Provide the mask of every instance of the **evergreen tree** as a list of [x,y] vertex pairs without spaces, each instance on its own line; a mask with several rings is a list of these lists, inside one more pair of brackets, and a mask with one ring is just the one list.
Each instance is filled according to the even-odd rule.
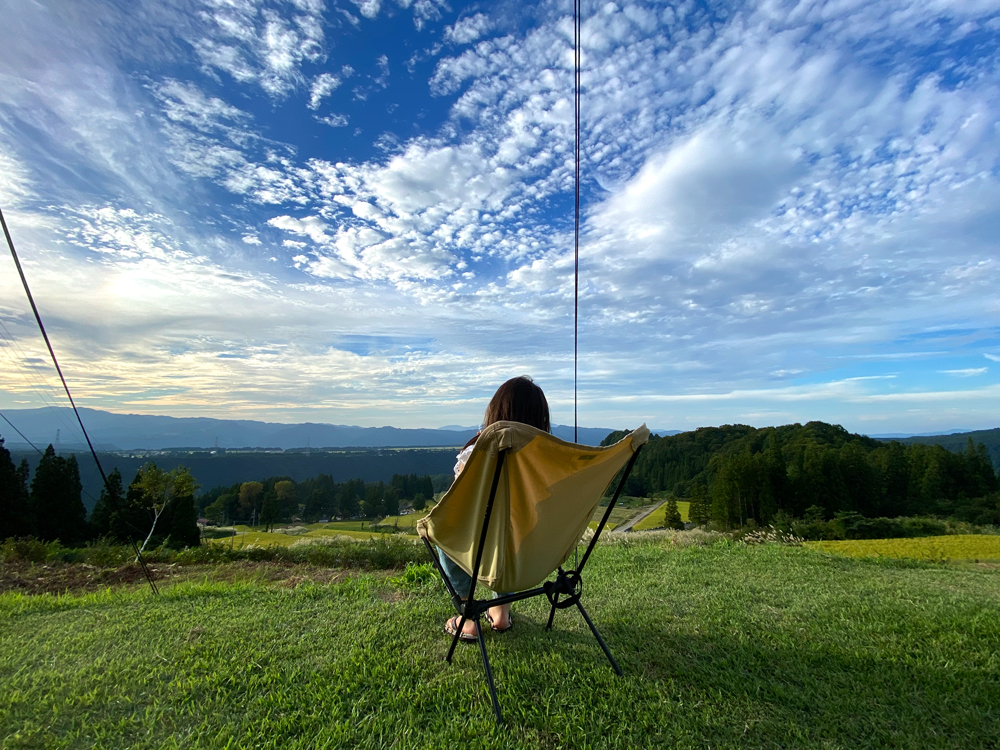
[[689,507],[689,518],[691,522],[699,526],[707,526],[712,517],[711,501],[708,495],[708,488],[703,484],[697,482],[692,489]]
[[391,487],[389,487],[385,492],[383,500],[384,510],[384,514],[387,516],[396,516],[399,512],[399,499],[396,490]]
[[23,537],[31,535],[34,530],[30,501],[27,485],[28,469],[27,462],[23,460],[20,467],[15,467],[8,450],[3,446],[4,440],[0,437],[0,540],[10,537]]
[[176,549],[182,549],[186,547],[195,547],[200,545],[200,530],[197,523],[194,494],[198,486],[187,468],[178,467],[169,473],[170,480],[167,500],[157,527],[155,538],[162,539],[166,546]]
[[423,493],[417,493],[412,502],[412,506],[415,511],[421,511],[426,508],[427,500]]
[[684,529],[684,524],[675,498],[671,496],[666,502],[665,507],[664,527],[670,529]]
[[128,542],[130,538],[124,516],[125,508],[125,499],[120,471],[116,468],[107,477],[108,481],[91,513],[91,528],[96,537],[106,537],[117,542]]
[[86,510],[81,499],[82,486],[80,481],[78,464],[74,455],[67,459],[56,455],[51,443],[40,460],[31,484],[31,501],[34,511],[38,536],[45,541],[58,540],[66,546],[78,545],[87,538]]
[[265,531],[270,531],[276,523],[280,520],[281,510],[281,504],[275,491],[265,492],[261,508],[260,520],[265,525]]
[[282,520],[291,520],[298,512],[298,506],[295,482],[290,480],[283,480],[275,483],[274,488],[275,495],[279,506],[279,515]]

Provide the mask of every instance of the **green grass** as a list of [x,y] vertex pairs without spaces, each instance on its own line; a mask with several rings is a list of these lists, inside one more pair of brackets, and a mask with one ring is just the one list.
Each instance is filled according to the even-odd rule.
[[944,561],[951,560],[1000,561],[1000,535],[957,535],[895,539],[823,541],[806,542],[805,546],[840,555],[852,557],[876,557],[924,559]]
[[[663,528],[666,509],[665,503],[648,516],[633,527],[636,531]],[[678,501],[677,504],[682,521],[686,522],[689,521],[689,511],[690,503],[687,501]]]
[[598,546],[585,576],[584,601],[626,672],[616,679],[578,614],[560,610],[553,633],[544,630],[547,611],[540,601],[515,606],[515,629],[506,635],[487,634],[507,727],[496,730],[475,646],[460,645],[454,665],[442,662],[448,642],[440,630],[450,608],[439,584],[418,567],[408,575],[362,574],[336,584],[277,587],[255,578],[232,583],[190,581],[169,587],[156,599],[140,587],[105,591],[80,597],[0,595],[0,747],[12,748],[467,748],[705,748],[983,748],[1000,746],[1000,576],[993,570],[957,568],[933,563],[846,559],[799,548],[732,544],[677,548],[655,536]]

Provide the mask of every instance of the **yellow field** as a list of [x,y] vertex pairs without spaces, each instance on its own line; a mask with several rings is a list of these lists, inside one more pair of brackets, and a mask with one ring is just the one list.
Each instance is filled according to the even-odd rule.
[[[648,516],[633,527],[634,530],[645,530],[662,528],[663,526],[666,509],[665,503]],[[690,503],[686,501],[678,501],[677,504],[682,520],[686,522],[690,519],[688,514]]]
[[938,560],[963,560],[996,561],[1000,560],[1000,536],[990,535],[948,535],[942,536],[899,539],[826,541],[805,542],[804,546],[835,554],[853,557],[873,557],[908,558]]

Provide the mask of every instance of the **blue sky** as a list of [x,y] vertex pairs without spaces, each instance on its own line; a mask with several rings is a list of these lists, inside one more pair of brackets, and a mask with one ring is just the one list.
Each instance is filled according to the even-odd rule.
[[[0,0],[6,30],[0,50],[0,200],[66,373],[81,404],[121,412],[413,427],[476,423],[496,385],[515,374],[530,373],[546,390],[557,422],[572,423],[572,3],[461,3],[438,0],[135,0],[127,3]],[[580,424],[680,429],[734,422],[762,425],[821,419],[870,433],[994,427],[1000,420],[1000,67],[1000,1],[584,2]],[[1,408],[40,406],[59,397],[9,259],[0,273]]]

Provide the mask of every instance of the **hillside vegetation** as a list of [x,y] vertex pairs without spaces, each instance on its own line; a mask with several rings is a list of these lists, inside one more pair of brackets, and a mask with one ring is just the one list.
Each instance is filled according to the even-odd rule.
[[945,435],[911,437],[907,438],[899,438],[898,441],[904,444],[938,445],[953,452],[962,452],[970,439],[975,445],[983,444],[994,468],[1000,470],[1000,427],[988,430],[983,430]]
[[[759,429],[744,425],[728,425],[651,439],[636,463],[625,490],[630,494],[645,495],[667,491],[690,501],[689,515],[693,522],[731,529],[751,523],[761,525],[792,518],[831,519],[844,512],[869,517],[927,516],[950,517],[976,524],[1000,524],[1000,499],[997,476],[984,445],[967,440],[963,449],[956,453],[938,445],[888,443],[848,432],[840,426],[817,422]],[[614,442],[626,433],[612,433],[604,443]]]

